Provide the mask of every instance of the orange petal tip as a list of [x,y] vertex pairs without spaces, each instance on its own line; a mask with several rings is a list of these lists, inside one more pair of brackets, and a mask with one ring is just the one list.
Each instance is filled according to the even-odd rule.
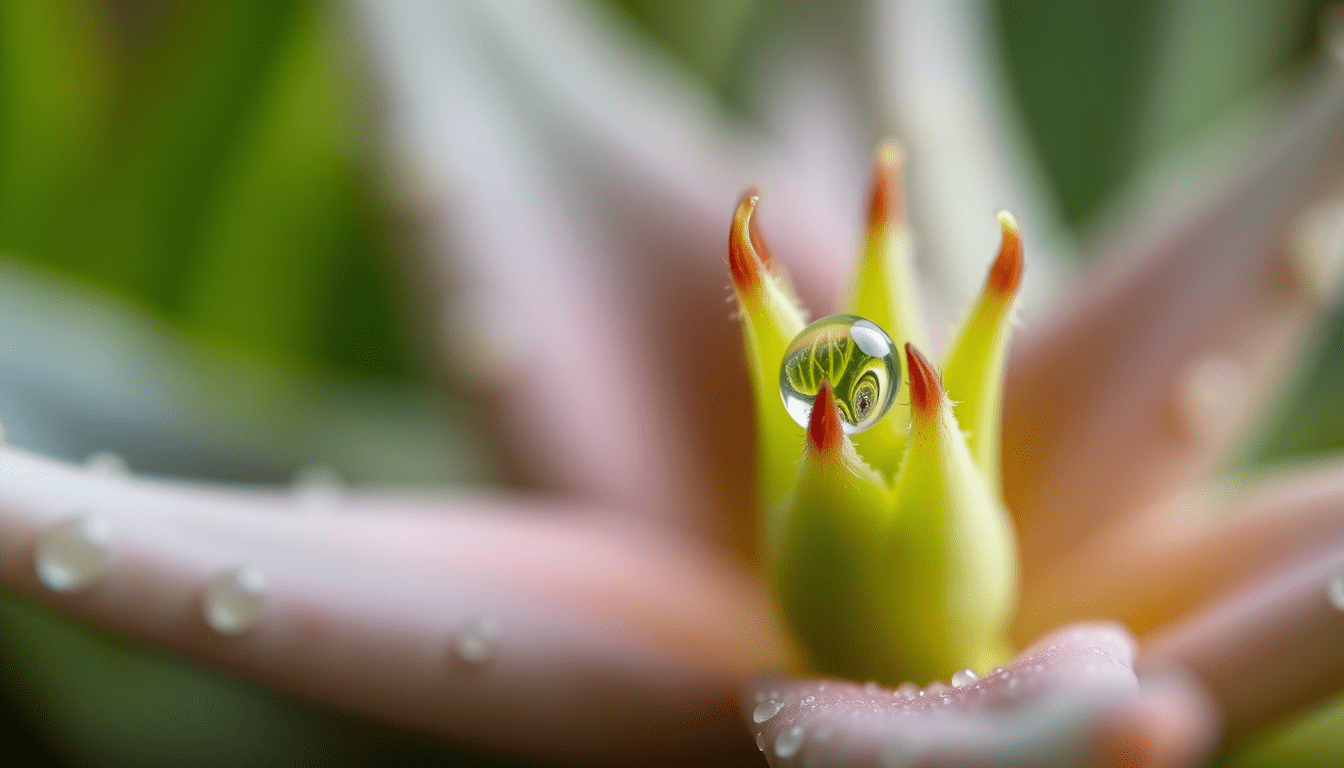
[[869,216],[869,228],[874,229],[902,221],[902,174],[905,154],[899,144],[892,140],[887,139],[882,141],[877,150],[874,166]]
[[912,410],[917,414],[930,414],[935,412],[941,400],[943,391],[940,379],[936,371],[924,356],[911,343],[906,343],[905,348],[910,380],[909,384]]
[[770,267],[772,258],[759,232],[754,216],[755,208],[759,200],[758,192],[752,187],[746,191],[740,200],[734,216],[729,238],[729,266],[734,284],[740,295],[754,294],[760,285],[762,267]]
[[1002,231],[1002,242],[1000,250],[991,268],[988,283],[990,290],[1000,297],[1007,297],[1013,295],[1020,285],[1024,266],[1019,226],[1012,214],[1005,210],[1001,210],[996,215]]
[[807,428],[807,438],[810,449],[815,453],[827,455],[835,455],[839,453],[844,437],[838,408],[831,385],[828,381],[823,381],[820,389],[813,402]]

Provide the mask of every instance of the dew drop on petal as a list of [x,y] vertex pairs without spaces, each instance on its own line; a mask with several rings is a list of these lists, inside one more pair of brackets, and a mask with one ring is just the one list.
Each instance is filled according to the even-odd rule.
[[797,754],[804,742],[804,730],[802,726],[795,725],[779,734],[775,742],[774,751],[777,757],[784,759],[790,758]]
[[203,609],[205,620],[210,627],[223,634],[239,634],[257,626],[264,612],[268,595],[267,580],[263,572],[252,566],[243,566],[221,574],[209,583],[205,591]]
[[952,687],[962,687],[970,685],[979,680],[979,676],[971,669],[963,669],[953,674],[951,681]]
[[907,699],[911,699],[921,694],[919,686],[912,682],[904,682],[898,686],[895,690],[897,694]]
[[320,464],[310,464],[297,471],[291,483],[293,497],[301,512],[312,514],[333,511],[341,505],[347,495],[347,488],[341,476],[331,467]]
[[812,323],[793,340],[786,351],[780,372],[780,391],[786,409],[795,422],[806,428],[814,400],[824,380],[831,383],[840,413],[843,432],[850,434],[864,431],[878,422],[894,402],[900,383],[900,367],[894,344],[888,334],[871,321],[852,315],[830,315]]
[[87,471],[93,474],[110,477],[121,477],[129,475],[129,468],[127,462],[120,455],[110,451],[100,451],[92,454],[85,459],[84,466]]
[[752,717],[755,723],[763,723],[771,719],[783,709],[784,705],[782,702],[774,700],[768,700],[755,707]]
[[458,632],[454,647],[459,658],[470,664],[481,664],[490,659],[495,653],[500,627],[498,619],[491,615],[483,615],[472,620]]
[[758,732],[755,737],[755,742],[757,747],[759,751],[764,752],[765,747],[764,736],[763,732]]
[[1337,610],[1344,611],[1344,568],[1335,573],[1329,583],[1327,591],[1329,602]]
[[1005,668],[1000,666],[1001,667],[996,667],[991,671],[991,675],[996,675],[1001,673],[1005,671]]
[[54,591],[66,593],[78,591],[94,584],[108,573],[111,563],[111,530],[107,520],[79,512],[56,523],[39,537],[34,554],[36,572],[43,584]]
[[938,693],[943,693],[950,690],[949,686],[941,681],[936,680],[925,686],[925,691],[931,694]]
[[866,682],[865,681],[863,688],[865,693],[869,696],[879,696],[883,691],[882,687],[876,682],[871,680]]

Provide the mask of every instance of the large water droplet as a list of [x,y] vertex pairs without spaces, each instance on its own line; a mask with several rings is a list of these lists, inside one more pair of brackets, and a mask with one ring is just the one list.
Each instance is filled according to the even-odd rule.
[[785,354],[780,373],[780,389],[785,408],[796,423],[806,428],[814,400],[824,380],[831,382],[841,417],[842,427],[846,434],[853,434],[871,428],[885,414],[893,402],[900,383],[900,368],[894,344],[886,332],[870,321],[856,315],[830,315],[809,325],[791,343]]
[[500,631],[500,622],[494,615],[486,615],[475,618],[466,624],[457,635],[454,648],[457,654],[463,661],[472,664],[482,664],[494,655]]
[[979,680],[979,676],[971,669],[963,669],[953,674],[951,681],[952,687],[962,687],[967,686]]
[[35,566],[38,577],[49,588],[58,592],[73,592],[89,587],[106,575],[111,565],[111,527],[104,519],[81,513],[67,518],[55,524],[39,537],[35,551]]
[[203,610],[207,624],[222,634],[238,634],[254,627],[260,621],[265,609],[268,592],[267,581],[264,573],[252,566],[243,566],[218,576],[207,586],[204,597]]
[[110,451],[100,451],[92,454],[85,459],[84,466],[90,473],[106,476],[115,477],[127,476],[129,472],[128,463],[119,455]]
[[768,721],[780,712],[784,706],[783,702],[772,700],[768,700],[755,707],[753,711],[753,721],[758,724]]
[[755,737],[755,742],[757,747],[759,751],[764,752],[765,747],[764,736],[762,732],[758,732]]
[[800,726],[795,725],[779,734],[776,739],[774,749],[776,756],[782,759],[789,759],[798,753],[804,741],[804,729]]
[[1344,611],[1344,569],[1337,571],[1329,583],[1327,591],[1329,601],[1332,606],[1340,611]]

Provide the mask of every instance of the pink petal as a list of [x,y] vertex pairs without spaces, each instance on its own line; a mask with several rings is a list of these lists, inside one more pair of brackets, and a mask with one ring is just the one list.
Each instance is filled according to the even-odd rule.
[[1311,84],[1311,91],[1265,146],[1246,150],[1230,178],[1207,180],[1197,206],[1188,194],[1163,201],[1140,219],[1150,234],[1128,233],[1118,244],[1118,253],[1103,261],[1111,270],[1052,324],[1026,336],[1013,355],[1006,391],[1004,454],[1006,498],[1017,518],[1028,574],[1096,529],[1167,494],[1214,467],[1268,397],[1292,374],[1304,339],[1326,313],[1318,290],[1293,277],[1294,261],[1284,255],[1290,224],[1344,150],[1344,76],[1333,66]]
[[778,681],[758,685],[746,704],[747,721],[771,765],[918,766],[947,765],[968,766],[1069,765],[1102,759],[1107,764],[1122,765],[1115,757],[1146,750],[1148,759],[1131,765],[1170,765],[1190,763],[1209,748],[1214,727],[1208,709],[1196,692],[1182,687],[1143,692],[1133,670],[1134,640],[1122,627],[1098,624],[1067,627],[1041,639],[1006,667],[979,680],[941,692],[927,689],[912,698],[876,685],[820,679]]
[[1337,546],[1332,551],[1228,595],[1199,612],[1181,618],[1152,634],[1145,642],[1142,664],[1156,668],[1175,666],[1189,671],[1205,685],[1222,711],[1227,731],[1233,737],[1280,719],[1344,690],[1344,574],[1344,546]]
[[1223,593],[1245,587],[1266,576],[1342,546],[1344,536],[1344,461],[1339,461],[1273,473],[1245,487],[1226,483],[1182,493],[1131,519],[1123,520],[1069,553],[1025,586],[1017,634],[1029,637],[1046,627],[1103,616],[1122,622],[1141,635],[1179,617]]
[[[735,565],[696,547],[599,524],[572,508],[523,498],[441,499],[355,495],[339,512],[304,514],[296,499],[261,491],[101,476],[10,449],[0,453],[0,533],[7,544],[0,559],[3,584],[109,629],[224,666],[289,690],[369,715],[475,744],[553,759],[616,762],[648,754],[687,760],[730,756],[743,745],[731,702],[748,677],[787,662],[786,646],[758,582]],[[83,589],[60,595],[43,585],[34,569],[35,544],[46,531],[80,510],[102,521],[110,532],[110,570]],[[234,635],[212,630],[203,615],[205,590],[213,579],[243,565],[258,569],[270,587],[257,625]]]

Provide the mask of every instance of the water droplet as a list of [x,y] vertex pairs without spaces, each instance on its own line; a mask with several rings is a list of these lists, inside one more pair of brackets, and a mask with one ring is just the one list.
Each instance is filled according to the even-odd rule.
[[927,685],[924,690],[931,694],[947,692],[951,688],[946,684],[941,681],[935,680]]
[[800,726],[795,725],[780,734],[776,739],[774,749],[776,756],[782,759],[789,759],[798,753],[804,741],[804,729]]
[[260,620],[265,609],[268,590],[266,576],[254,566],[243,566],[217,576],[205,589],[203,609],[206,622],[213,629],[223,634],[239,634],[253,628]]
[[758,732],[755,737],[755,742],[757,747],[759,751],[764,752],[765,746],[763,733]]
[[120,477],[129,475],[129,468],[127,462],[118,454],[108,451],[100,451],[92,454],[85,459],[84,466],[87,471],[93,474],[111,477]]
[[908,699],[914,698],[922,693],[918,685],[912,682],[904,682],[895,689],[896,694]]
[[996,667],[991,671],[991,675],[997,675],[1005,671],[1005,668],[1000,666],[1001,667]]
[[953,674],[951,681],[952,687],[965,687],[979,680],[979,676],[971,669],[963,669]]
[[880,695],[883,691],[882,687],[876,682],[872,680],[865,682],[863,688],[865,693],[869,696],[875,696]]
[[490,614],[472,620],[458,633],[455,644],[456,653],[464,661],[471,664],[480,664],[490,659],[495,653],[500,627],[498,619]]
[[1330,603],[1337,610],[1344,611],[1344,569],[1340,569],[1333,577],[1329,583],[1327,592]]
[[840,412],[842,427],[846,434],[853,434],[871,428],[887,412],[900,385],[900,368],[894,344],[886,332],[870,321],[856,315],[830,315],[809,325],[791,343],[785,354],[780,373],[780,389],[786,410],[799,425],[806,427],[814,400],[824,379],[831,383]]
[[57,592],[75,592],[91,586],[106,575],[111,565],[111,529],[106,520],[87,514],[79,513],[65,519],[52,526],[38,538],[34,556],[37,575],[44,585]]
[[758,724],[768,721],[780,712],[784,706],[782,702],[774,700],[768,700],[756,706],[753,712],[753,721]]
[[803,698],[802,701],[803,704],[810,704],[816,700],[816,696],[810,695]]
[[331,467],[319,464],[310,464],[297,471],[291,483],[293,496],[301,511],[310,514],[329,512],[339,507],[345,499],[347,488],[341,476]]

